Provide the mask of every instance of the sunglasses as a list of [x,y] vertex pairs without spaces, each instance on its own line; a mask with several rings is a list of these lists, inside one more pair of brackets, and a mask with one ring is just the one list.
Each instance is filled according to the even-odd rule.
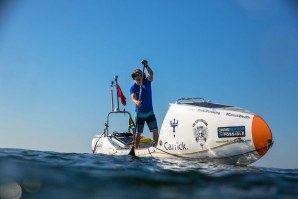
[[143,75],[139,73],[136,73],[132,76],[135,78]]

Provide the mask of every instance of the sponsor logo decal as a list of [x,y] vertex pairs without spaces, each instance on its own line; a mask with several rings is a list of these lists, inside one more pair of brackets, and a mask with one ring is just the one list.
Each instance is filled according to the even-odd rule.
[[[200,142],[206,142],[208,137],[208,124],[205,120],[201,119],[198,119],[193,123],[192,128],[193,126],[193,135],[197,143]],[[200,143],[200,144],[203,149],[203,143]]]
[[185,143],[183,142],[179,143],[178,141],[176,144],[173,144],[166,142],[165,141],[164,146],[165,150],[178,150],[182,151],[184,150],[188,150],[188,148],[187,148]]
[[103,143],[101,141],[99,144],[98,143],[96,147],[100,149],[102,149],[102,147]]
[[174,119],[170,121],[170,125],[173,129],[173,135],[175,138],[175,129],[178,125],[178,119],[177,121],[174,117]]
[[197,109],[197,111],[206,113],[210,113],[220,115],[220,112],[211,110],[203,109]]
[[[242,140],[240,137],[238,141],[237,139],[235,142],[240,143],[240,142],[248,144],[252,142],[251,141],[250,139],[246,140]],[[218,140],[220,141],[216,141],[216,143],[221,144],[226,143],[232,141],[230,140]]]
[[239,114],[227,113],[225,114],[228,116],[237,117],[246,119],[250,119],[250,116],[247,116]]
[[230,127],[218,127],[218,137],[221,138],[238,137],[245,137],[245,126],[232,126]]
[[163,143],[161,139],[159,142],[160,147],[161,146],[162,146]]

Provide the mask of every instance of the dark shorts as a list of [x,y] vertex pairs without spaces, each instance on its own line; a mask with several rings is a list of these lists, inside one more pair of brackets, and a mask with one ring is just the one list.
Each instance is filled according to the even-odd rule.
[[149,128],[150,132],[154,131],[153,130],[158,128],[157,125],[157,123],[155,115],[152,110],[152,112],[146,113],[139,113],[137,114],[136,123],[136,132],[139,133],[143,133],[144,127],[145,122],[146,122]]

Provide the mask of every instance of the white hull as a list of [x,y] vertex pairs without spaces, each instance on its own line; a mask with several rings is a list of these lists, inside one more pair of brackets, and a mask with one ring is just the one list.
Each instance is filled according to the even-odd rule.
[[[246,165],[253,163],[265,154],[269,149],[272,144],[272,135],[269,127],[262,118],[246,110],[232,106],[221,105],[212,103],[207,101],[201,102],[181,103],[171,104],[171,105],[164,119],[160,132],[159,141],[156,147],[151,147],[136,149],[135,152],[136,156],[141,157],[168,158],[188,158],[206,162],[215,161],[229,164]],[[128,155],[130,150],[128,146],[122,143],[117,139],[110,135],[104,135],[100,137],[95,137],[92,142],[92,148],[94,153],[113,155]]]

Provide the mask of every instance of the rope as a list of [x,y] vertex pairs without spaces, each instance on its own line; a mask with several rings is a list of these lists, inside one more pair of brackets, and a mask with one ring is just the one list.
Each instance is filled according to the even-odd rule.
[[100,136],[96,142],[92,151],[93,153],[94,154],[96,150],[97,146],[98,143],[101,137],[105,134],[108,127],[107,123],[106,125],[105,123],[106,127],[104,130],[104,131]]
[[[181,154],[178,155],[178,154],[169,153],[169,152],[159,149],[155,147],[154,148],[167,154],[170,155],[181,158],[189,159],[189,157],[180,156],[183,155],[199,153],[206,151],[213,150],[211,149],[218,148],[224,146],[228,144],[230,144],[234,143],[240,139],[243,140],[240,138],[236,138],[236,139],[228,143],[218,146],[204,150],[193,152]],[[212,159],[221,159],[234,157],[243,155],[262,150],[266,148],[268,149],[272,147],[273,143],[274,142],[270,143],[266,146],[254,150],[239,154],[233,155],[234,156],[221,157],[209,158]],[[151,153],[148,148],[148,150],[151,156],[153,155]],[[155,151],[154,151],[153,153],[159,153]]]

